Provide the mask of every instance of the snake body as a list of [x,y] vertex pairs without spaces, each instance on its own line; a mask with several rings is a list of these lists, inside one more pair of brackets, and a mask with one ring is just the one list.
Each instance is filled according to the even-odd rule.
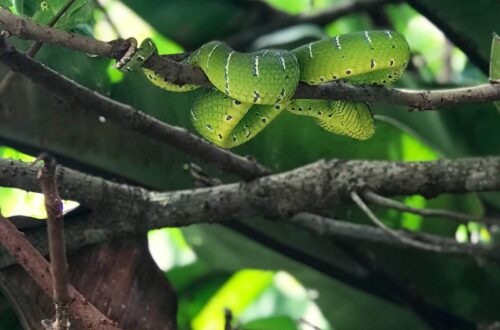
[[[371,137],[374,132],[374,121],[368,104],[344,101],[291,99],[300,80],[308,85],[317,85],[336,80],[343,80],[355,84],[374,84],[383,85],[393,82],[401,76],[408,62],[409,56],[409,48],[407,42],[400,34],[390,31],[365,31],[346,34],[313,42],[291,51],[277,50],[263,50],[252,53],[244,53],[236,52],[223,42],[213,41],[203,45],[185,60],[189,64],[200,67],[205,73],[214,87],[204,92],[195,102],[191,111],[191,119],[196,130],[206,139],[223,148],[231,148],[246,142],[256,135],[284,110],[297,115],[313,117],[321,127],[331,132],[362,140]],[[181,92],[194,90],[200,86],[190,84],[178,85],[168,82],[160,75],[148,69],[143,68],[146,75],[152,83],[166,90]],[[156,48],[150,39],[146,39],[123,69],[129,71],[141,66],[148,56],[155,52]]]

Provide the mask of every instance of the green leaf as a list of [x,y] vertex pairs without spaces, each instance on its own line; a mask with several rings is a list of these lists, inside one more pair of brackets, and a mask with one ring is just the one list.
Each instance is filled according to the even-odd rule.
[[22,16],[24,13],[24,0],[12,0],[13,3],[13,7],[15,10],[14,14]]
[[246,307],[271,284],[274,276],[274,272],[267,271],[253,270],[248,269],[240,271],[233,275],[210,300],[200,313],[192,320],[192,328],[195,330],[210,329],[223,329],[225,320],[224,315],[224,309],[228,308],[236,319]]
[[283,330],[298,330],[297,324],[289,317],[283,316],[278,316],[276,317],[270,317],[256,320],[243,324],[240,328],[247,330],[274,330],[278,329]]
[[[492,45],[491,50],[490,73],[490,79],[495,79],[500,81],[500,36],[495,33],[493,37]],[[500,101],[496,101],[495,105],[500,112]]]
[[8,9],[13,5],[12,0],[0,0],[0,7],[7,9]]
[[491,37],[491,33],[495,31],[500,31],[500,21],[497,16],[500,11],[500,1],[485,0],[467,1],[445,0],[436,1],[434,0],[412,0],[412,6],[422,13],[440,29],[447,33],[448,38],[464,51],[474,63],[486,72],[490,55]]
[[[88,0],[76,0],[56,23],[55,27],[59,29],[68,30],[75,27],[79,24],[87,23],[92,19],[93,7]],[[45,0],[40,3],[38,11],[34,15],[32,19],[36,22],[42,24],[47,24],[63,7],[67,1],[65,0]]]
[[[427,329],[415,315],[401,306],[391,303],[340,282],[326,274],[305,265],[268,248],[251,239],[246,236],[219,225],[200,225],[183,228],[189,243],[199,242],[195,245],[197,255],[216,271],[229,272],[248,267],[277,270],[284,269],[295,277],[311,292],[316,292],[317,296],[314,301],[321,309],[328,320],[335,328],[342,329],[366,329],[366,320],[370,320],[370,330],[393,329],[395,323],[400,328],[410,330],[420,330]],[[283,242],[291,240],[295,247],[299,247],[303,242],[295,242],[296,231],[288,230],[286,226],[280,225],[280,231]],[[334,248],[335,244],[330,238],[329,245],[323,247],[323,256],[332,258],[341,257]],[[318,242],[319,236],[309,236],[313,239],[308,243],[313,246]],[[327,326],[313,322],[322,329],[330,329]],[[350,267],[349,261],[345,260],[345,266]]]

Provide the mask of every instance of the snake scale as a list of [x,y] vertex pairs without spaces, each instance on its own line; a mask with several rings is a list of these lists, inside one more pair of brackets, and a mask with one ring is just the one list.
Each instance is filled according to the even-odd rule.
[[[368,84],[385,85],[398,79],[404,71],[410,56],[408,44],[399,33],[391,31],[365,31],[346,34],[309,43],[291,51],[266,49],[251,53],[236,52],[223,42],[217,41],[208,42],[195,51],[184,61],[202,69],[214,87],[206,90],[195,102],[191,110],[191,120],[197,131],[206,139],[223,148],[232,148],[248,141],[255,136],[285,110],[296,115],[313,117],[321,127],[334,133],[362,140],[367,139],[374,134],[374,121],[368,104],[337,100],[325,100],[291,99],[299,81],[311,85],[317,85],[336,80],[342,80],[355,84]],[[150,55],[156,52],[156,47],[150,39],[145,39],[137,50],[119,66],[124,71],[132,71],[140,68]],[[153,84],[170,91],[183,92],[193,90],[201,86],[191,84],[177,85],[169,82],[162,76],[149,69],[142,68],[147,77]]]

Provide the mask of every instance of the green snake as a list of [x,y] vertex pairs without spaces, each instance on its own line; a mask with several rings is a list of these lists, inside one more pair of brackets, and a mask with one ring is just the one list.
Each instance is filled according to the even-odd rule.
[[[284,109],[296,115],[313,117],[321,127],[334,133],[362,140],[370,138],[374,132],[374,123],[369,104],[345,101],[325,100],[291,99],[299,82],[316,85],[336,80],[342,80],[355,84],[372,84],[383,85],[393,82],[401,76],[409,60],[409,48],[405,39],[398,33],[391,31],[365,31],[346,34],[309,43],[291,51],[268,49],[246,54],[234,51],[225,43],[218,41],[208,42],[195,51],[184,61],[202,69],[214,87],[206,90],[195,102],[191,110],[191,120],[196,130],[206,139],[223,148],[232,148],[250,140],[273,121]],[[145,39],[137,50],[119,62],[118,67],[124,71],[132,71],[138,69],[156,51],[156,47],[150,39]],[[162,76],[149,69],[142,68],[147,77],[153,84],[170,91],[183,92],[193,90],[201,86],[191,84],[177,85],[168,81]]]

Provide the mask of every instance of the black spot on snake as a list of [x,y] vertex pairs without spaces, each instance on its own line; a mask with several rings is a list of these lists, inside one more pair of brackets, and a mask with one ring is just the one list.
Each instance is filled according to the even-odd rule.
[[253,102],[255,103],[259,100],[260,96],[258,92],[259,91],[254,91],[254,98]]

